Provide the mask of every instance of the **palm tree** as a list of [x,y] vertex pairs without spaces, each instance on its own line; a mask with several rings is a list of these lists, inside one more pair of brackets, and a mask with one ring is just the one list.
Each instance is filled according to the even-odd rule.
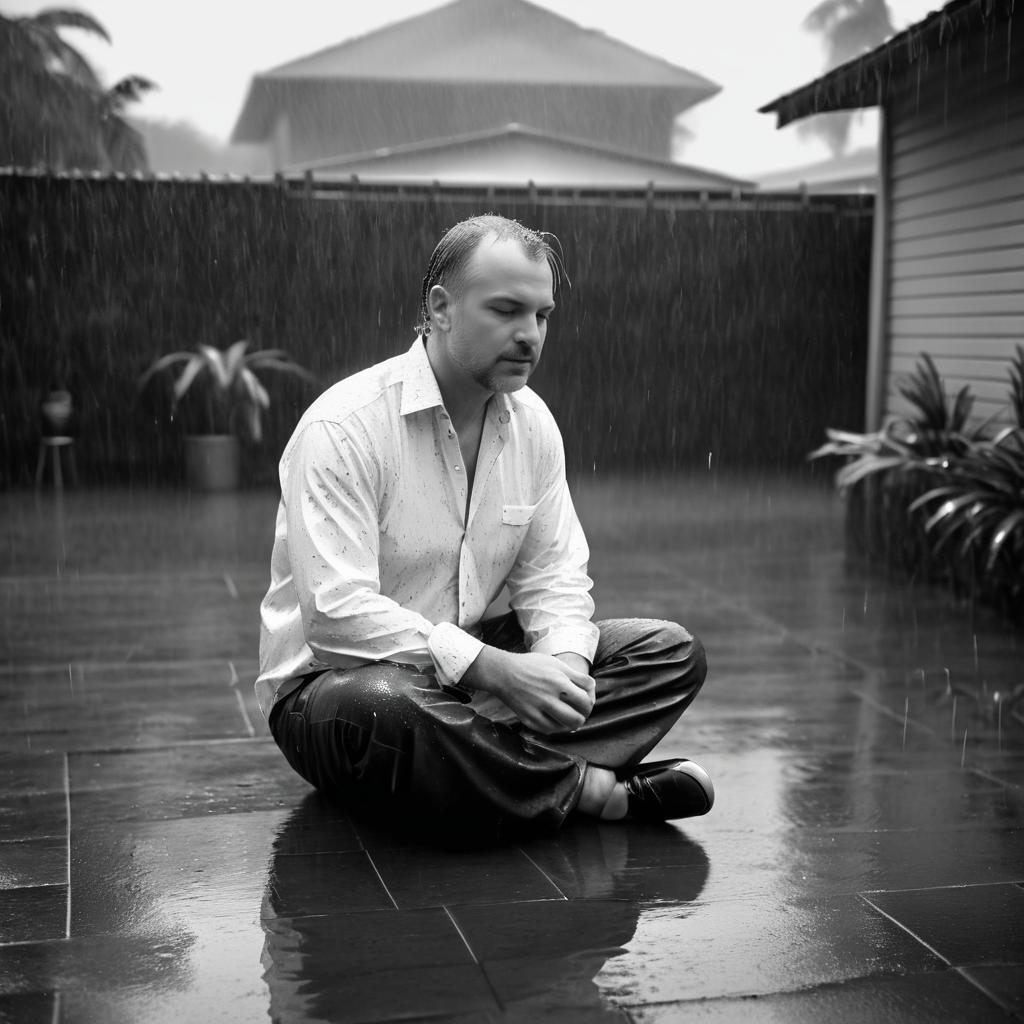
[[[877,46],[896,31],[886,0],[823,0],[806,17],[803,24],[805,29],[821,36],[826,44],[826,71],[831,69]],[[803,134],[820,136],[826,143],[835,157],[841,155],[847,146],[854,111],[842,111],[817,116],[802,123],[799,130]]]
[[49,168],[127,171],[146,170],[147,164],[142,136],[123,117],[124,106],[155,86],[139,75],[126,78],[106,90],[86,58],[62,38],[61,29],[79,29],[111,42],[108,33],[98,21],[84,12],[62,9],[46,9],[32,16],[12,17],[0,16],[0,165]]

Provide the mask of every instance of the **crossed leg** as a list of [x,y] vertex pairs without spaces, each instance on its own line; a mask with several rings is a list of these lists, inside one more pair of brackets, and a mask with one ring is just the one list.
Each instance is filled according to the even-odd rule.
[[[492,839],[557,829],[581,799],[588,764],[616,770],[636,766],[668,731],[693,700],[704,681],[706,664],[702,645],[683,628],[671,622],[646,619],[617,619],[598,622],[600,637],[592,672],[596,685],[596,704],[587,722],[576,731],[540,735],[508,716],[491,716],[480,705],[459,703],[439,688],[433,676],[387,662],[321,673],[282,699],[269,719],[274,737],[292,767],[311,784],[363,814],[446,833]],[[522,650],[522,635],[513,613],[485,625],[483,640],[507,650]]]

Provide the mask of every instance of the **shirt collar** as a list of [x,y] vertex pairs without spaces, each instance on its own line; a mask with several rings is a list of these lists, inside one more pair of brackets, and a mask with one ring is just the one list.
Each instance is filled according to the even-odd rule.
[[[400,415],[404,416],[435,407],[443,407],[443,400],[427,355],[425,341],[421,334],[416,339],[406,355],[402,372],[402,394]],[[508,423],[508,419],[515,410],[515,401],[511,394],[500,392],[492,395],[492,405],[503,425]]]
[[402,416],[443,405],[441,394],[426,353],[425,339],[418,334],[406,356],[402,372],[402,396],[400,410]]

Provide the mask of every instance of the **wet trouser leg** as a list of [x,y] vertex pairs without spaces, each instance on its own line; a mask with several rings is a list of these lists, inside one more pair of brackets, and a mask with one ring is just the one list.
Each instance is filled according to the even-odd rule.
[[[599,622],[600,638],[592,672],[596,685],[596,704],[587,722],[576,731],[540,735],[506,715],[499,721],[447,695],[432,677],[405,666],[381,663],[318,674],[277,703],[269,719],[273,736],[293,768],[315,787],[365,814],[411,824],[422,823],[440,831],[490,838],[557,829],[577,803],[587,762],[614,768],[637,764],[662,738],[694,698],[704,680],[706,665],[702,644],[678,625],[660,620],[618,619]],[[513,614],[486,624],[483,641],[506,650],[522,650],[522,634]]]

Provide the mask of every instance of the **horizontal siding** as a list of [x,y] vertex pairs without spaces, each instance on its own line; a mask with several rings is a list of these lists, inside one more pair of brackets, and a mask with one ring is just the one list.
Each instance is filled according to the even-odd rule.
[[[974,424],[987,422],[997,429],[1001,426],[1013,424],[1012,416],[1004,400],[989,401],[976,396],[971,415],[971,420]],[[897,392],[893,391],[886,395],[886,414],[910,418],[914,411],[913,406],[908,402]]]
[[1001,316],[1013,313],[1024,313],[1024,292],[963,294],[907,298],[893,298],[889,306],[894,328],[906,318],[929,318],[941,315],[955,321],[958,317],[970,317],[973,321],[978,316]]
[[[975,230],[979,228],[1013,224],[1024,224],[1024,194],[1016,198],[1008,198],[1001,202],[989,202],[964,208],[937,207],[936,212],[905,218],[892,224],[891,238],[895,241],[900,241]],[[1024,182],[1014,186],[1024,190]],[[1024,227],[1020,233],[1024,237]]]
[[887,109],[891,131],[889,264],[887,306],[888,363],[884,391],[886,413],[906,414],[911,409],[898,392],[898,383],[913,374],[923,351],[932,355],[950,396],[967,384],[975,398],[974,418],[1008,417],[1010,361],[1018,344],[1024,344],[1024,33],[1013,25],[1014,54],[1007,63],[1007,30],[1001,29],[987,43],[981,35],[962,39],[939,54],[893,97]]
[[[971,390],[976,393],[976,388],[983,384],[994,388],[995,394],[1006,396],[1009,392],[1009,361],[1005,358],[993,358],[987,359],[957,356],[944,358],[940,361],[944,369],[943,377],[950,389],[954,391],[965,383],[970,382]],[[896,380],[911,374],[920,360],[920,355],[899,355],[893,353],[890,365]]]
[[900,299],[933,296],[964,296],[999,293],[1024,293],[1024,268],[1004,272],[992,271],[977,273],[956,273],[944,275],[910,277],[895,279],[890,283],[890,295],[894,305]]
[[893,222],[898,223],[914,218],[973,208],[1016,198],[1020,195],[1021,184],[1018,175],[1008,174],[997,178],[954,185],[930,191],[918,196],[901,195],[898,210],[898,217],[894,217]]
[[902,357],[916,359],[923,352],[927,352],[944,365],[947,360],[953,358],[972,358],[1007,362],[1012,358],[1016,343],[1024,345],[1024,339],[975,336],[970,338],[968,348],[960,335],[952,335],[947,337],[896,335],[891,338],[891,356],[893,360]]
[[980,335],[1002,337],[1024,338],[1024,315],[1010,315],[1002,316],[993,315],[989,316],[940,316],[890,317],[890,335],[909,336],[961,336],[968,342],[970,337]]
[[941,275],[954,275],[958,273],[969,275],[991,271],[1014,272],[1024,267],[1024,246],[976,252],[969,252],[946,256],[920,257],[899,261],[893,260],[891,266],[891,277],[895,280],[910,280]]
[[899,160],[894,160],[891,194],[894,199],[901,199],[962,185],[996,179],[1005,176],[1020,176],[1024,168],[1024,149],[1017,140],[1017,145],[1008,144],[980,151],[976,149],[965,149],[957,159],[935,167],[928,166],[912,171],[905,169]]
[[893,242],[891,252],[893,261],[1006,248],[1016,248],[1024,253],[1024,222],[1016,222],[996,227],[989,226],[973,231],[966,231]]
[[1014,142],[1024,136],[1024,108],[1010,116],[1002,116],[993,123],[977,122],[972,120],[958,119],[943,126],[944,134],[939,134],[942,129],[936,130],[936,138],[926,144],[920,139],[915,147],[908,146],[902,151],[897,151],[893,155],[900,172],[895,181],[959,162],[978,153],[993,152],[1012,147]]

